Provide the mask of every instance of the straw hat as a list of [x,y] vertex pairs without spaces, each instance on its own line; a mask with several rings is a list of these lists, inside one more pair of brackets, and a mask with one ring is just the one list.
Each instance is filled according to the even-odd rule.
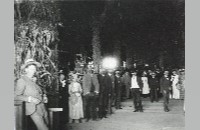
[[41,67],[41,64],[40,63],[35,61],[36,60],[31,59],[27,59],[23,65],[21,66],[21,70],[23,70],[29,66],[30,65],[35,65],[37,67]]

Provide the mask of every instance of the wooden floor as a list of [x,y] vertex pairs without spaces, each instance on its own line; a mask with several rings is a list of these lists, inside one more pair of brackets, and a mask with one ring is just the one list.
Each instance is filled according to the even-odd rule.
[[164,112],[163,109],[163,101],[155,102],[151,103],[148,98],[144,99],[143,100],[143,104],[144,112],[133,112],[133,106],[132,108],[133,103],[132,100],[128,100],[124,102],[122,102],[123,109],[117,110],[116,109],[115,114],[112,115],[99,121],[94,121],[84,122],[84,119],[82,123],[66,124],[64,129],[62,130],[184,130],[185,123],[184,122],[183,100],[170,100],[169,106],[170,110],[170,112]]

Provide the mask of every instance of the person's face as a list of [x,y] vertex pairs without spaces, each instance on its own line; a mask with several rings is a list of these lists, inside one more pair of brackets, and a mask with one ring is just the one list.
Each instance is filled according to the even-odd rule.
[[65,77],[62,73],[60,76],[60,80],[64,80],[65,78]]
[[30,76],[31,77],[33,77],[36,72],[36,66],[34,65],[29,65],[25,70],[26,74]]
[[175,75],[176,73],[176,71],[173,71],[172,74]]
[[168,76],[169,74],[168,70],[167,72],[166,70],[164,73],[165,76]]
[[136,77],[136,73],[132,73],[132,77]]
[[93,71],[92,70],[88,70],[89,75],[90,74],[93,74]]
[[73,78],[73,81],[76,82],[77,80],[77,78]]
[[185,71],[181,71],[181,74],[184,75],[185,73]]
[[80,81],[79,80],[79,76],[77,75],[73,77],[73,81],[76,82]]
[[147,74],[148,73],[144,72],[143,71],[142,76],[146,76]]
[[106,73],[105,69],[104,71],[103,69],[100,73],[101,75],[105,75]]
[[117,71],[115,75],[117,76],[120,76],[120,73],[118,72]]

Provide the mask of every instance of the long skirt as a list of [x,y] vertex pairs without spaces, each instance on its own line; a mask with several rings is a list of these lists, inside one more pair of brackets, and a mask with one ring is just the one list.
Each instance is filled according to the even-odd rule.
[[143,84],[142,94],[149,94],[150,92],[149,87],[150,86],[146,83]]
[[[83,110],[83,104],[82,97],[81,96],[77,96],[75,97],[70,97],[69,106],[69,117],[72,119],[80,119],[84,117]],[[72,99],[75,98],[77,99]]]
[[172,85],[172,93],[173,91],[172,97],[175,99],[180,99],[180,91],[177,87],[179,86],[175,85]]

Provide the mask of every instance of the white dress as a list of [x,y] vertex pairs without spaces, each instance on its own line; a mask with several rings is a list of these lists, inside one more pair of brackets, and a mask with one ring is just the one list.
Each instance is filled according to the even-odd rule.
[[147,77],[141,77],[141,78],[143,85],[142,94],[149,94],[150,92],[149,88],[148,79]]
[[172,77],[172,97],[175,99],[180,99],[180,91],[178,87],[179,76],[177,75],[173,76]]
[[76,82],[72,82],[69,86],[69,90],[68,90],[70,95],[69,102],[69,117],[72,119],[80,119],[84,117],[83,110],[83,103],[81,93],[82,93],[82,89],[80,83]]

